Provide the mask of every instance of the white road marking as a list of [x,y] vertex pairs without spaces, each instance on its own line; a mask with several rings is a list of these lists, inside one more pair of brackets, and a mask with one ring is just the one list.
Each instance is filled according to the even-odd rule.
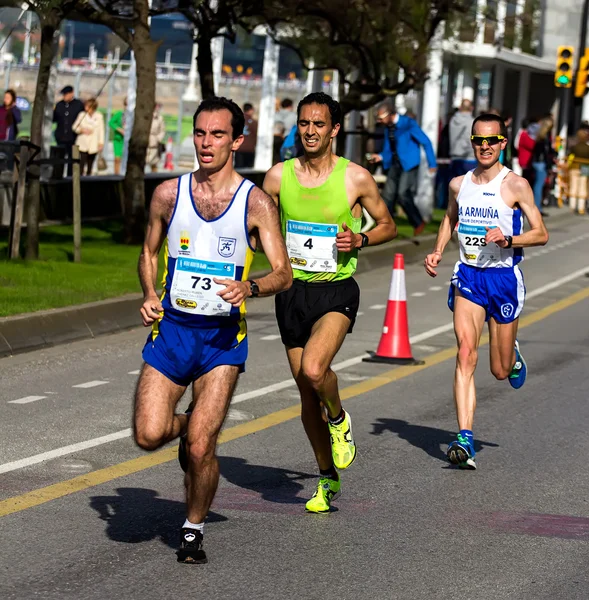
[[443,289],[443,287],[441,286],[432,286],[428,289],[431,291],[439,291]]
[[[57,449],[16,461],[0,465],[0,474],[29,466],[64,455],[94,447],[131,436],[131,429],[126,429],[108,435]],[[295,382],[291,379],[253,390],[233,397],[232,404],[241,402],[294,386]],[[529,299],[537,297],[579,277],[589,273],[589,267],[585,267],[535,290],[527,295]],[[453,330],[453,323],[451,322],[409,338],[411,344],[416,344],[436,336]],[[369,354],[363,354],[333,365],[332,370],[337,371],[360,363]]]
[[25,404],[33,402],[44,399],[48,396],[39,396],[31,395],[33,396],[28,396],[17,399],[16,400],[8,401],[8,403],[21,404]]
[[419,345],[414,345],[414,349],[416,349],[422,352],[434,352],[437,348],[433,346],[421,344],[417,344]]
[[357,311],[357,316],[361,316],[364,315],[364,312],[360,311],[358,313]]
[[280,339],[281,336],[276,334],[272,334],[259,338],[263,341],[271,341],[275,340]]
[[376,304],[369,307],[369,308],[373,310],[378,310],[382,309],[386,307],[386,305],[380,304]]
[[0,465],[0,474],[20,469],[69,454],[83,450],[128,437],[131,435],[131,429],[129,428],[124,430],[75,444],[70,445],[50,451],[39,454],[23,459],[7,463]]
[[129,375],[139,375],[141,371],[139,370],[136,370],[128,372]]
[[410,295],[413,297],[421,297],[426,295],[426,293],[424,292],[415,292]]
[[107,381],[94,380],[92,381],[87,382],[80,384],[74,385],[71,387],[76,388],[82,388],[84,389],[96,387],[110,383]]

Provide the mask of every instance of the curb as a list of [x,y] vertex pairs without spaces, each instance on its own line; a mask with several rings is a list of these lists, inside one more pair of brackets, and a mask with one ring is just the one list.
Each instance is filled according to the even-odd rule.
[[[143,294],[138,293],[112,299],[16,316],[0,318],[0,358],[80,340],[95,338],[101,335],[119,332],[142,326],[139,311]],[[388,266],[392,267],[395,253],[403,253],[406,263],[411,264],[422,260],[432,246],[437,234],[429,234],[408,240],[398,240],[379,246],[367,248],[360,252],[358,264],[358,273],[365,273],[372,270]],[[577,218],[569,213],[551,216],[550,222],[561,221],[568,217]],[[250,275],[257,277],[264,275],[268,271],[259,271]],[[250,317],[256,314],[255,309],[247,313]]]

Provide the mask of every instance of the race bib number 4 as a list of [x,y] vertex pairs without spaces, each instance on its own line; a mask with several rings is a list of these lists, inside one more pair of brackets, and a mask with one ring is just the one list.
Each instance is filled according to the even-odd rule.
[[477,226],[462,224],[459,224],[458,233],[459,242],[464,254],[467,264],[476,265],[483,262],[499,260],[500,256],[499,247],[494,243],[487,245],[486,238],[487,229],[483,226]]
[[186,258],[177,258],[171,289],[171,303],[175,309],[186,313],[221,317],[230,315],[231,305],[216,294],[226,286],[214,283],[213,278],[224,279],[235,279],[235,263],[208,261]]
[[335,273],[337,269],[337,258],[336,237],[339,227],[335,224],[321,224],[288,220],[286,231],[286,245],[292,267],[305,271],[316,272],[328,272]]

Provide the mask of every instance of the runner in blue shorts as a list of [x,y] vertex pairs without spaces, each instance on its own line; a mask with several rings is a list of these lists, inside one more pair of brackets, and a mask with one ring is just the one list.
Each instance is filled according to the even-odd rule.
[[[218,486],[219,468],[215,453],[218,435],[226,415],[239,373],[243,371],[247,355],[247,343],[244,300],[251,296],[268,296],[289,288],[292,281],[291,269],[282,236],[278,211],[272,199],[233,169],[233,155],[243,142],[244,114],[236,104],[224,98],[210,98],[200,104],[194,116],[194,140],[199,167],[197,171],[165,182],[156,188],[150,206],[149,222],[139,264],[139,274],[144,296],[141,312],[144,325],[153,327],[143,351],[144,364],[135,395],[134,433],[137,445],[152,451],[182,435],[186,476],[187,517],[182,529],[178,561],[188,563],[208,562],[202,546],[204,521]],[[247,279],[256,244],[262,243],[272,271],[256,281]],[[191,416],[175,414],[175,406],[191,383],[193,395]],[[162,297],[155,294],[159,251],[166,241]]]
[[[484,325],[488,321],[491,371],[498,380],[507,379],[513,388],[519,389],[525,383],[527,366],[520,352],[517,336],[518,320],[524,304],[525,288],[519,265],[523,260],[523,247],[545,245],[549,238],[539,210],[535,206],[531,188],[525,179],[516,175],[499,162],[500,153],[507,145],[507,130],[501,118],[492,114],[483,114],[473,121],[471,140],[478,167],[463,176],[452,179],[450,186],[450,200],[447,211],[439,230],[434,251],[425,258],[425,271],[434,278],[437,274],[436,269],[456,227],[460,248],[460,259],[456,264],[450,286],[448,304],[454,315],[454,327],[458,345],[454,392],[459,430],[456,440],[449,445],[447,455],[450,462],[464,468],[476,469],[474,442],[472,429],[476,402],[474,375],[478,359],[478,349]],[[529,231],[523,231],[523,215],[528,219]]]

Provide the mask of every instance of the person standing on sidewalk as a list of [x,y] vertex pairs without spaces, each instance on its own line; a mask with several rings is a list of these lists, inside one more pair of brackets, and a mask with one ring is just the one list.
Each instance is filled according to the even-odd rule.
[[[440,226],[433,252],[425,258],[425,271],[433,278],[457,224],[461,258],[456,264],[449,289],[448,306],[454,313],[454,328],[458,346],[454,385],[454,394],[459,430],[457,437],[447,448],[447,457],[451,463],[467,469],[476,469],[473,424],[476,401],[474,374],[478,360],[478,350],[484,324],[488,321],[491,373],[499,380],[507,379],[513,388],[520,389],[526,380],[527,366],[520,352],[517,336],[519,316],[524,306],[525,292],[523,277],[518,265],[523,259],[523,247],[546,245],[548,234],[528,182],[499,163],[500,153],[508,144],[506,125],[500,116],[483,114],[473,121],[471,141],[478,167],[450,181],[450,199],[447,212]],[[523,215],[527,218],[531,229],[523,233]]]
[[[162,183],[156,189],[150,204],[148,228],[139,263],[139,275],[144,297],[141,313],[144,326],[153,327],[143,350],[144,365],[137,384],[134,414],[134,433],[136,444],[151,452],[182,435],[178,457],[186,475],[187,516],[181,530],[181,545],[178,555],[179,562],[196,564],[208,562],[203,547],[204,522],[218,486],[219,474],[216,445],[240,373],[244,371],[248,350],[244,300],[249,297],[273,295],[291,287],[292,275],[280,229],[278,211],[271,199],[251,182],[240,176],[233,168],[233,155],[243,141],[244,116],[240,108],[230,99],[215,97],[202,101],[193,117],[194,143],[199,167],[197,171]],[[267,275],[256,280],[248,279],[248,273],[257,244],[262,244],[272,269]],[[177,403],[191,383],[193,397],[190,414],[174,415]],[[156,293],[159,252],[165,240],[166,246],[162,297]]]
[[393,217],[397,199],[414,230],[416,236],[422,233],[426,225],[414,201],[418,183],[418,170],[420,162],[420,145],[425,149],[430,175],[436,172],[436,157],[431,142],[414,119],[397,113],[393,105],[387,102],[380,105],[377,109],[376,122],[384,127],[384,141],[382,154],[372,154],[367,158],[371,164],[382,163],[384,168],[387,172],[387,177],[382,196]]
[[124,102],[124,108],[114,112],[108,124],[113,133],[114,166],[114,174],[116,175],[120,174],[120,170],[124,146],[125,122],[126,114],[127,100],[125,97]]
[[11,89],[7,89],[4,94],[3,103],[0,107],[0,141],[8,140],[12,141],[16,140],[18,133],[18,124],[22,121],[21,113],[16,104],[16,93]]
[[477,166],[472,150],[471,135],[472,125],[474,120],[473,113],[473,104],[469,99],[464,99],[461,103],[459,110],[453,115],[450,121],[449,134],[450,144],[451,169],[450,177],[456,177],[463,175]]
[[[352,331],[359,306],[359,288],[353,277],[356,270],[359,250],[369,245],[377,245],[392,240],[396,234],[396,227],[372,176],[367,170],[332,152],[333,142],[339,131],[343,119],[340,104],[324,93],[311,93],[298,104],[298,128],[305,155],[274,165],[267,174],[263,186],[279,207],[282,229],[293,271],[293,288],[276,296],[276,317],[292,373],[300,392],[302,407],[301,418],[317,460],[320,477],[315,494],[306,504],[307,511],[315,513],[329,512],[332,499],[339,493],[341,484],[337,470],[349,467],[356,457],[356,447],[352,434],[351,417],[341,406],[337,377],[330,367],[347,334]],[[377,223],[367,234],[360,233],[363,207]],[[326,424],[322,404],[327,411]]]
[[80,171],[81,175],[91,175],[96,156],[103,150],[105,138],[105,132],[104,119],[101,113],[97,110],[98,104],[95,98],[90,98],[85,103],[85,111],[78,114],[72,128],[77,135],[76,142],[80,151]]
[[158,103],[154,107],[153,115],[151,124],[146,157],[146,165],[149,165],[151,172],[157,172],[157,168],[161,158],[163,141],[165,137],[165,123],[163,117],[161,116]]
[[[84,104],[78,99],[74,97],[74,87],[67,85],[61,91],[63,99],[56,104],[53,114],[53,121],[57,125],[54,133],[57,146],[65,150],[65,158],[71,158],[72,147],[75,143],[77,135],[73,129],[73,125],[80,113],[84,112]],[[72,175],[72,164],[69,162],[67,170],[68,177]]]
[[235,155],[235,168],[253,168],[254,164],[257,139],[258,122],[254,117],[254,109],[253,105],[249,103],[245,103],[243,108],[245,119],[244,134],[244,141],[239,150]]

